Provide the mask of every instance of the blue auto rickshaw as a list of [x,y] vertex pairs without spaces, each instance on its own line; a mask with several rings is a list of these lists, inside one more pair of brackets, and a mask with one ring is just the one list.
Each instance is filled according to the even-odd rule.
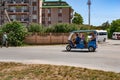
[[[66,50],[69,51],[71,51],[71,49],[88,49],[89,52],[95,52],[95,51],[97,47],[96,41],[97,33],[95,30],[81,30],[77,31],[74,31],[70,33],[68,40],[68,45],[66,46]],[[74,43],[75,39],[75,34],[78,34],[79,38],[80,36],[80,41],[78,43]],[[83,40],[81,35],[84,35],[84,40]],[[91,38],[94,37],[93,39]]]

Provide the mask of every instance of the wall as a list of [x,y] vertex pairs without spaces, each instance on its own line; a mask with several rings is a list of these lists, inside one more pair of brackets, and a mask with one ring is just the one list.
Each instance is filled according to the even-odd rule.
[[25,39],[24,42],[28,44],[38,44],[36,45],[41,44],[64,44],[68,42],[68,39],[69,33],[33,33],[35,34],[32,33],[30,34],[28,34]]

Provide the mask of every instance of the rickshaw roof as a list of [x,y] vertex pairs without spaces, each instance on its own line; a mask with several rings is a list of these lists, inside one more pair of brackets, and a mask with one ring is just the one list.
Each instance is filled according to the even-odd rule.
[[77,33],[88,32],[95,32],[96,33],[98,31],[94,30],[78,30],[76,31],[72,31],[72,33]]

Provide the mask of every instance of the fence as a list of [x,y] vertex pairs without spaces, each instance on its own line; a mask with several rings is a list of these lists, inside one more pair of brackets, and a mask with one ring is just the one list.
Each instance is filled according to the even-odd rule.
[[64,44],[68,42],[68,39],[69,33],[30,33],[32,34],[28,34],[25,39],[24,42],[28,44],[38,44],[36,45],[41,44]]

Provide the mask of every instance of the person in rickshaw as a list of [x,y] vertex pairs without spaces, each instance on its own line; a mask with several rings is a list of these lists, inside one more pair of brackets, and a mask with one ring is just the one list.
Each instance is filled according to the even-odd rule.
[[74,48],[78,43],[79,45],[79,43],[81,39],[78,34],[78,33],[75,34],[76,36],[75,40],[74,38],[73,40]]
[[92,41],[96,41],[96,37],[94,33],[95,32],[93,32],[89,34],[87,38],[87,42]]
[[81,34],[81,39],[83,42],[85,46],[86,48],[87,46],[86,38],[84,33]]
[[93,31],[91,34],[90,42],[91,41],[96,41],[96,37]]

